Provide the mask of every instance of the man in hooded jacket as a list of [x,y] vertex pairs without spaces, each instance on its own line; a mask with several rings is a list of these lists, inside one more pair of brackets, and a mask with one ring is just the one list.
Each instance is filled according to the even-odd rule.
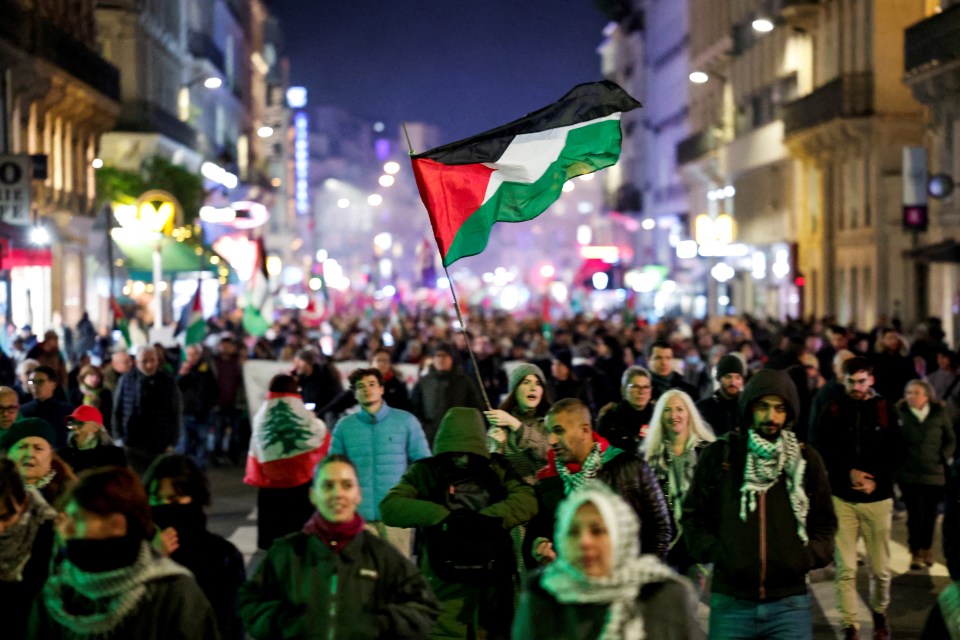
[[[517,574],[509,530],[533,518],[537,507],[533,489],[522,480],[503,456],[487,452],[485,419],[477,409],[455,407],[448,410],[439,426],[434,444],[434,456],[413,463],[379,505],[383,523],[395,527],[419,527],[417,556],[422,570],[441,605],[442,612],[429,638],[509,638],[513,617],[513,597]],[[441,559],[443,534],[454,528],[466,537],[457,541],[465,550],[489,544],[494,550],[493,568],[485,579],[469,582]],[[461,494],[462,487],[472,487],[476,491]]]
[[798,393],[787,373],[769,369],[757,372],[740,392],[741,431],[727,433],[703,451],[684,505],[681,523],[691,556],[698,562],[714,564],[709,631],[710,639],[763,638],[770,640],[799,640],[812,638],[811,602],[807,584],[807,572],[827,565],[832,559],[834,536],[837,526],[825,466],[814,448],[801,444],[790,428],[800,413]]

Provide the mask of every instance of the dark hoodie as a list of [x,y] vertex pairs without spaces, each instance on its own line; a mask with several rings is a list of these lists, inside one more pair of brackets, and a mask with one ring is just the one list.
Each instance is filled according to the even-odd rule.
[[801,539],[783,473],[765,493],[758,496],[757,510],[747,512],[746,520],[740,519],[741,493],[747,454],[747,435],[752,427],[752,405],[766,394],[781,397],[788,406],[787,429],[798,414],[800,403],[794,384],[784,371],[766,369],[755,374],[747,384],[740,396],[742,435],[735,432],[724,435],[704,450],[698,462],[693,481],[685,501],[681,521],[689,552],[697,562],[714,563],[713,591],[747,600],[766,601],[807,593],[806,575],[810,570],[827,565],[833,558],[834,535],[837,525],[825,469],[820,455],[811,447],[800,444],[806,465],[802,487],[810,501],[806,520],[807,544]]

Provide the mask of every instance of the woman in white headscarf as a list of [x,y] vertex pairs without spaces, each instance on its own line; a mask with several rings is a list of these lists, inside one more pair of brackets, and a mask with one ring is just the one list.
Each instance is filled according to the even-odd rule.
[[559,508],[556,523],[557,560],[532,575],[523,594],[513,629],[513,638],[583,640],[641,640],[645,638],[663,640],[683,640],[702,637],[696,618],[696,602],[690,584],[653,555],[639,556],[638,531],[639,523],[635,512],[624,500],[600,483],[590,483],[568,495]]

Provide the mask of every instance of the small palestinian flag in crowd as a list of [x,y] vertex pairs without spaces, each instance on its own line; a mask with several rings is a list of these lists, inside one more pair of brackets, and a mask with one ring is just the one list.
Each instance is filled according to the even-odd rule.
[[109,300],[113,317],[113,329],[120,331],[125,341],[126,348],[130,348],[132,344],[130,336],[128,322],[122,309],[114,297],[111,295]]
[[196,293],[191,300],[184,308],[179,319],[174,335],[176,337],[182,333],[185,334],[184,345],[187,346],[202,343],[207,334],[207,328],[202,309],[201,294],[201,283],[198,279]]
[[642,106],[619,86],[609,80],[577,86],[557,102],[515,121],[461,141],[448,144],[424,153],[412,155],[413,168],[421,197],[428,211],[444,267],[463,257],[478,254],[485,250],[493,223],[529,221],[539,215],[558,199],[567,180],[617,163],[621,147],[620,113]]

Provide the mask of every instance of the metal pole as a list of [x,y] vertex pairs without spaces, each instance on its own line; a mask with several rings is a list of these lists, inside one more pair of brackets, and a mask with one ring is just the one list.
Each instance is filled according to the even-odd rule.
[[162,309],[163,311],[162,298],[162,294],[160,287],[163,275],[162,267],[161,244],[160,233],[158,238],[154,243],[152,259],[153,267],[153,277],[154,295],[153,300],[154,324],[154,328],[160,330],[163,325]]

